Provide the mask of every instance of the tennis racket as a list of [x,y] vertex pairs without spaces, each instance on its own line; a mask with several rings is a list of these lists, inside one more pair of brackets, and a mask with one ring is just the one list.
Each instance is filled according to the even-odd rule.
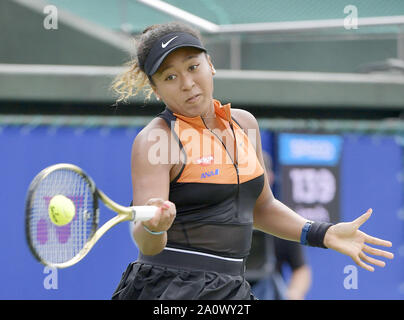
[[[71,164],[60,163],[45,168],[33,179],[29,187],[26,200],[26,216],[25,220],[27,241],[30,249],[35,258],[44,265],[60,268],[69,267],[77,263],[85,257],[101,237],[110,229],[119,223],[125,221],[146,221],[153,217],[158,207],[154,206],[135,206],[127,207],[119,205],[106,196],[102,191],[98,189],[92,179],[80,168]],[[75,208],[75,215],[68,224],[60,226],[52,222],[48,212],[49,201],[56,195],[62,195],[73,201]],[[99,227],[99,213],[98,201],[99,199],[110,209],[118,214]]]

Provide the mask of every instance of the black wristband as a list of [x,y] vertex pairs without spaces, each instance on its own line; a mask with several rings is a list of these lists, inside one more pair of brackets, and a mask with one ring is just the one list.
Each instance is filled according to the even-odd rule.
[[310,246],[323,248],[327,249],[323,242],[324,240],[325,234],[329,227],[330,227],[334,224],[331,223],[321,222],[313,222],[307,234],[307,244]]

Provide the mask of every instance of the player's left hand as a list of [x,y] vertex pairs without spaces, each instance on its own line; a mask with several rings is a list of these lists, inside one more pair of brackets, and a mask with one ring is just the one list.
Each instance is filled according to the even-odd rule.
[[367,244],[389,247],[393,246],[391,242],[370,236],[359,230],[360,226],[369,219],[372,213],[372,209],[368,209],[367,212],[351,222],[338,223],[330,227],[327,231],[324,238],[324,245],[328,248],[333,249],[339,252],[350,256],[357,265],[369,271],[374,271],[374,267],[369,264],[372,264],[381,267],[385,267],[385,262],[371,257],[366,254],[369,254],[386,258],[391,259],[394,257],[393,253],[386,251],[374,248]]

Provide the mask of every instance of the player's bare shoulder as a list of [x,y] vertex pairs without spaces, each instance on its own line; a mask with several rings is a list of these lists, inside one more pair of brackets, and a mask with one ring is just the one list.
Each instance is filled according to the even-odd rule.
[[164,132],[168,135],[170,133],[170,129],[166,123],[165,120],[159,117],[156,117],[149,122],[137,135],[134,141],[138,140],[142,141],[145,140],[147,141],[153,139],[153,137],[159,134],[160,133]]
[[231,109],[231,112],[232,116],[237,122],[241,127],[252,143],[253,143],[254,149],[259,145],[260,136],[259,127],[257,120],[251,112],[241,109]]
[[164,164],[166,165],[170,164],[171,154],[174,151],[171,149],[176,147],[174,143],[171,147],[171,130],[163,118],[156,117],[147,124],[137,135],[134,140],[132,148],[132,160],[142,158],[144,162],[146,157],[152,165]]
[[233,109],[232,107],[231,112],[233,117],[240,125],[245,131],[249,129],[259,129],[257,120],[256,119],[253,114],[252,115],[249,111],[242,109]]

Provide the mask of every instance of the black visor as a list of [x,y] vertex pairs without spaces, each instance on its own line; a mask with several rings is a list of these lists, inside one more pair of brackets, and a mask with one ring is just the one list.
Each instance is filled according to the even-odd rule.
[[147,75],[151,77],[158,69],[161,64],[168,54],[177,49],[183,47],[194,47],[199,49],[205,52],[207,51],[203,46],[200,40],[192,35],[188,33],[182,32],[174,32],[169,34],[168,34],[155,41],[146,59],[144,68]]

